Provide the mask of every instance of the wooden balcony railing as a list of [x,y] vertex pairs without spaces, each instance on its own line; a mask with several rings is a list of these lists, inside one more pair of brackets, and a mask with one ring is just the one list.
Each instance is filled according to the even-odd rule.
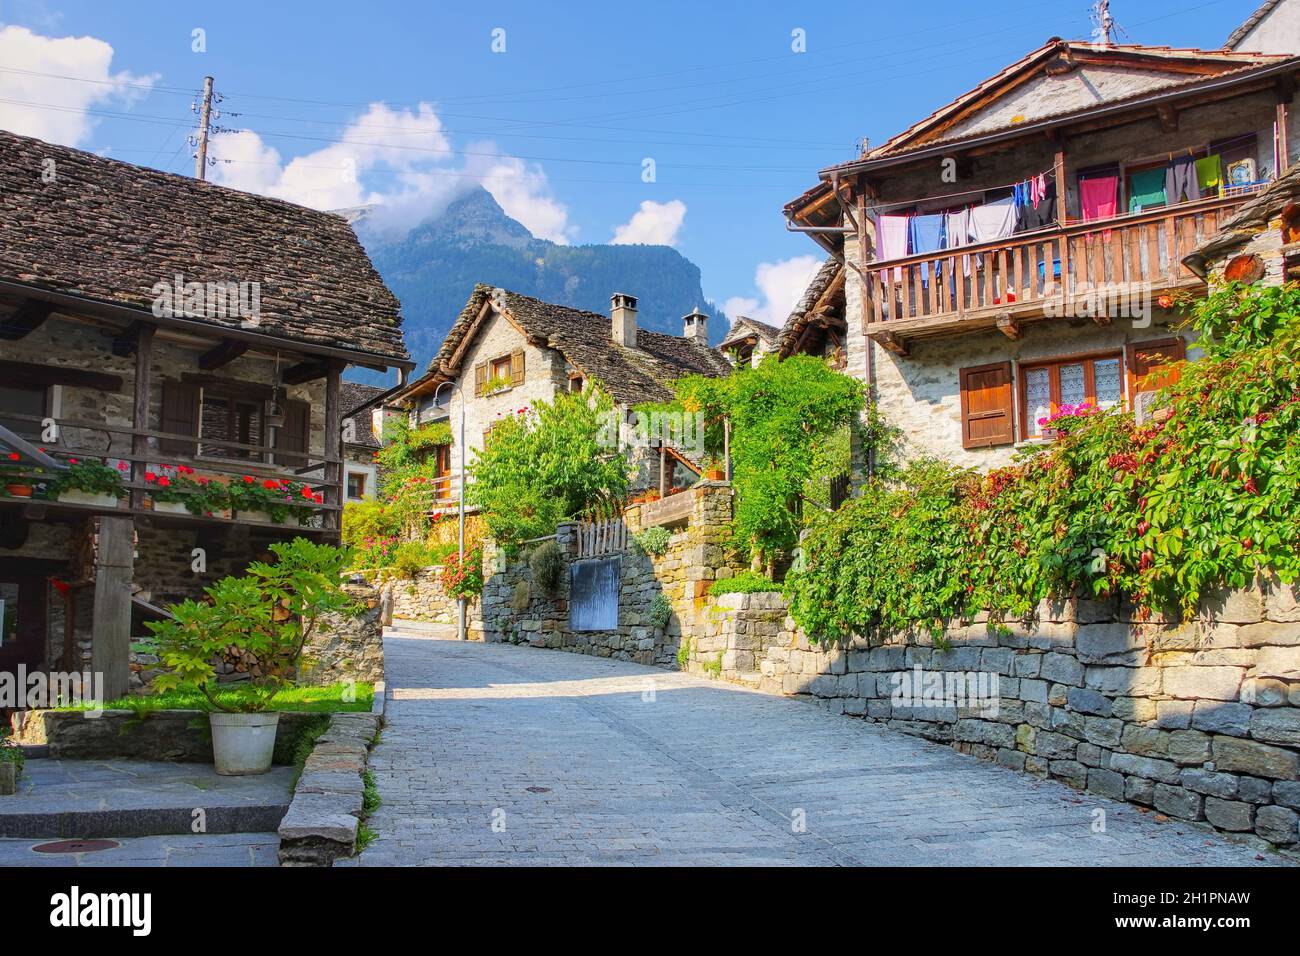
[[1065,315],[1075,297],[1126,284],[1151,294],[1199,285],[1200,281],[1182,264],[1182,258],[1215,233],[1220,223],[1249,199],[1249,195],[1201,200],[1152,211],[1023,234],[1009,239],[869,264],[865,313],[868,332],[888,346],[900,339],[993,325],[1000,316]]

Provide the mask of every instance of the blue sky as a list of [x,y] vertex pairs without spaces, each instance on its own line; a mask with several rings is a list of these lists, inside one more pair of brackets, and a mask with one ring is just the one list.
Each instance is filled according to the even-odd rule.
[[[778,322],[817,258],[810,239],[784,232],[781,206],[815,182],[816,169],[852,157],[862,136],[877,144],[1053,36],[1085,37],[1090,29],[1087,0],[987,0],[983,3],[876,0],[856,6],[764,3],[641,3],[253,2],[191,3],[144,0],[0,0],[0,126],[180,173],[193,173],[188,143],[193,92],[210,73],[223,96],[219,125],[237,131],[214,137],[212,179],[321,206],[376,201],[389,203],[398,230],[474,183],[485,183],[509,211],[540,235],[568,242],[669,241],[701,267],[706,296]],[[1256,0],[1113,0],[1112,14],[1132,42],[1215,48],[1256,7]],[[654,160],[654,182],[644,182],[645,160]],[[796,30],[802,31],[806,52],[794,52]]]

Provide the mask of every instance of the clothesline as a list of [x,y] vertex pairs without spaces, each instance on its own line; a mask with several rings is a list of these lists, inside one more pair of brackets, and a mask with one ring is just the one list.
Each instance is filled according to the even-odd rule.
[[[1032,177],[1023,177],[1008,184],[984,186],[946,194],[935,194],[908,200],[893,200],[866,206],[868,211],[878,213],[884,210],[912,207],[923,203],[927,204],[939,200],[960,197],[973,197],[1004,189],[1014,189],[1016,186],[1040,175],[1055,179],[1055,169],[1048,169],[1036,174]],[[936,212],[942,211],[940,207]]]

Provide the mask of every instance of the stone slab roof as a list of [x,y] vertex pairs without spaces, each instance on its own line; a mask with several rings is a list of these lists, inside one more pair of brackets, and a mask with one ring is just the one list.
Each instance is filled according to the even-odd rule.
[[137,309],[151,310],[156,282],[173,283],[179,273],[185,282],[260,283],[260,319],[255,326],[241,325],[241,316],[197,318],[216,327],[243,328],[294,342],[362,352],[396,362],[410,361],[401,332],[400,304],[374,268],[351,227],[339,216],[99,156],[0,130],[0,279],[50,291]]

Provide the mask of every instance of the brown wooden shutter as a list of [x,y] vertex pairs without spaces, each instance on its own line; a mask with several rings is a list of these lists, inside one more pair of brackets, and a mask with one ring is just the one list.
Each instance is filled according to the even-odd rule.
[[520,385],[524,382],[525,374],[525,354],[523,350],[515,350],[510,356],[512,386],[516,386]]
[[1181,369],[1176,368],[1159,371],[1164,367],[1186,359],[1186,344],[1181,338],[1169,338],[1128,345],[1127,350],[1127,366],[1130,397],[1140,392],[1153,391],[1176,383],[1180,379]]
[[488,368],[487,363],[480,363],[474,366],[474,393],[476,397],[480,397],[484,394],[488,377]]
[[[199,386],[173,381],[163,381],[161,419],[161,432],[199,436],[201,390]],[[194,456],[197,450],[196,443],[173,439],[159,439],[159,445],[161,452]]]
[[960,370],[960,388],[963,440],[964,448],[980,448],[1012,443],[1014,439],[1014,410],[1010,361],[988,365],[968,368]]
[[311,406],[309,402],[298,400],[284,400],[282,404],[284,415],[284,423],[277,431],[275,446],[277,450],[276,460],[280,462],[298,465],[305,464],[310,440]]

